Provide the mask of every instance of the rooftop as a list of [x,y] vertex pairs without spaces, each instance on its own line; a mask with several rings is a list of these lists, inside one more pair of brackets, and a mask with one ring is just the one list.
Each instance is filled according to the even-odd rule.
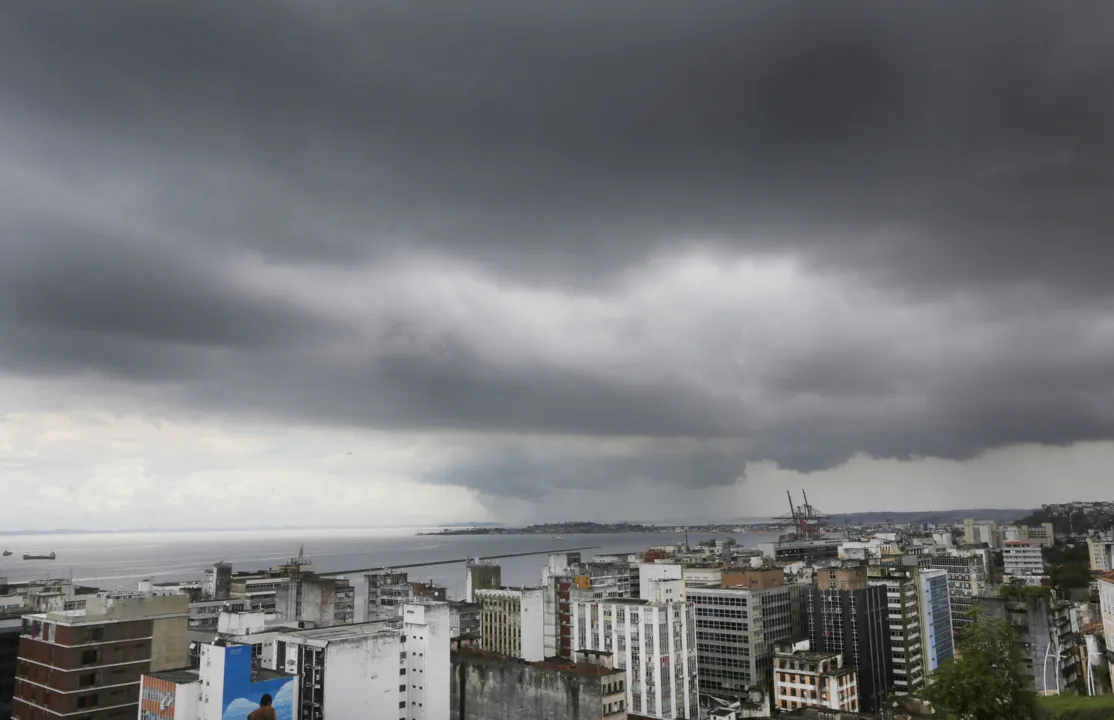
[[191,668],[182,668],[145,674],[149,677],[165,680],[177,684],[187,684],[199,681],[199,675],[198,670]]
[[813,661],[817,662],[834,658],[839,656],[839,653],[816,651],[807,651],[801,650],[790,652],[775,649],[775,658],[780,658]]
[[261,667],[252,667],[252,683],[292,677],[291,675],[281,672]]
[[610,668],[600,665],[581,663],[572,663],[562,658],[551,658],[533,664],[538,667],[555,670],[581,676],[606,676],[616,674],[625,674],[627,670]]
[[398,628],[393,628],[389,619],[369,622],[335,626],[301,629],[291,628],[287,629],[275,628],[278,632],[288,635],[295,635],[300,638],[323,641],[339,640],[379,634],[385,632],[398,632]]
[[472,646],[463,645],[452,651],[452,655],[527,665],[532,665],[539,668],[586,677],[600,677],[626,673],[626,669],[615,669],[588,663],[573,663],[563,658],[557,657],[535,662],[528,662],[522,659],[497,653]]

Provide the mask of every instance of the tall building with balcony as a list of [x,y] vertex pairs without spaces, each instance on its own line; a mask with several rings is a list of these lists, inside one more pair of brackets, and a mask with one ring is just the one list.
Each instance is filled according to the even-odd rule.
[[660,580],[652,589],[659,596],[650,598],[579,601],[573,602],[573,651],[592,650],[613,653],[614,667],[627,670],[626,707],[631,714],[664,720],[699,717],[694,608],[691,602],[680,600],[665,602],[662,597],[669,594]]
[[13,700],[13,719],[20,720],[59,717],[69,717],[96,720],[111,718],[134,718],[138,716],[142,674],[187,666],[189,658],[187,632],[189,599],[184,595],[157,596],[103,593],[87,598],[85,609],[28,615],[23,618],[15,693]]
[[693,604],[695,614],[698,679],[701,693],[732,702],[746,699],[750,688],[772,688],[773,656],[775,643],[794,642],[807,638],[806,599],[807,585],[782,585],[763,588],[707,586],[687,589],[687,599]]

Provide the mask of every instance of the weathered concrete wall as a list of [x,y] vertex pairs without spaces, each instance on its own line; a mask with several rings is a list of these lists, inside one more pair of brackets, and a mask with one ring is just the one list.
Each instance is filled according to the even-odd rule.
[[600,677],[583,676],[557,670],[538,667],[519,660],[453,653],[452,661],[450,720],[601,720],[603,708]]

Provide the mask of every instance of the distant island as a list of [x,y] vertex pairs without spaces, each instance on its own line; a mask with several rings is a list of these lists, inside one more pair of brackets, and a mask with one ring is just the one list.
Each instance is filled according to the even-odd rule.
[[[786,519],[771,519],[764,522],[707,522],[649,523],[629,522],[603,523],[584,521],[536,524],[523,527],[506,527],[493,524],[473,524],[467,527],[446,525],[439,531],[419,532],[418,535],[547,535],[556,536],[586,534],[671,533],[687,531],[701,533],[781,533],[791,524]],[[1034,511],[1018,509],[984,509],[933,511],[872,511],[824,515],[825,527],[830,530],[858,526],[886,527],[892,524],[917,525],[926,523],[950,525],[960,523],[967,517],[983,520],[993,520],[1001,524],[1009,524]]]
[[416,533],[420,535],[539,535],[649,533],[673,532],[677,530],[677,526],[662,526],[623,522],[619,523],[565,522],[540,524],[517,528],[512,528],[497,526],[447,527],[439,531]]

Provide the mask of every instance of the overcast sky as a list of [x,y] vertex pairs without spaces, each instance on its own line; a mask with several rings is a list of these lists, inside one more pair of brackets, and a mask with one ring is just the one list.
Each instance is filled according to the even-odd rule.
[[785,512],[785,490],[804,488],[824,511],[1031,506],[1044,502],[1114,497],[1114,55],[1109,36],[1114,7],[1109,1],[866,3],[453,0],[201,0],[62,2],[7,0],[0,14],[0,528],[120,527],[735,517]]

